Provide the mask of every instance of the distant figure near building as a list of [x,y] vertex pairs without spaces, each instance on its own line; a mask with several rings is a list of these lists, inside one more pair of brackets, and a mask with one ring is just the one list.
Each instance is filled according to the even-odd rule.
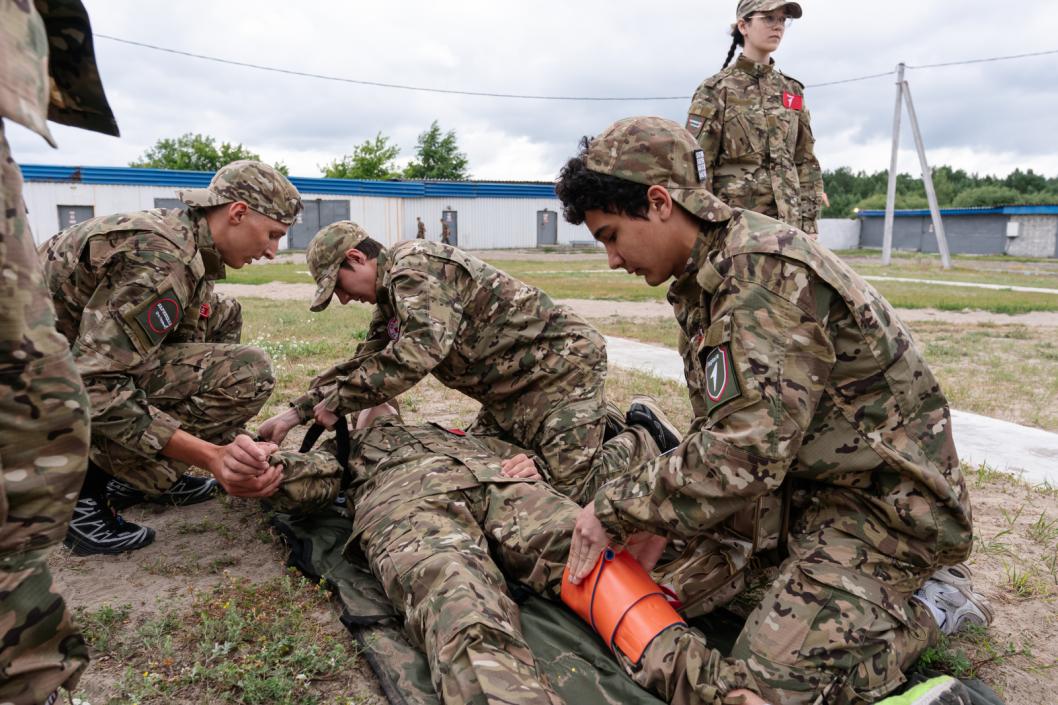
[[422,221],[420,217],[416,217],[417,225],[417,230],[416,239],[425,239],[426,236],[425,231],[425,225]]
[[446,245],[450,245],[450,230],[448,222],[442,217],[441,221],[442,225],[441,236],[441,242]]

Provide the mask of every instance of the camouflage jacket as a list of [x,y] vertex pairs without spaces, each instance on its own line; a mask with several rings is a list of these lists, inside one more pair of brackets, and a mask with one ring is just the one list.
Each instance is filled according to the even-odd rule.
[[204,342],[213,280],[224,276],[224,269],[201,210],[156,210],[92,218],[58,234],[41,246],[40,254],[57,315],[57,329],[67,338],[87,389],[92,409],[92,431],[151,458],[162,450],[180,424],[174,418],[150,405],[143,390],[137,388],[134,376],[155,366],[152,356],[164,342]]
[[[396,398],[431,372],[440,382],[481,402],[501,423],[519,413],[519,396],[527,390],[548,386],[555,388],[556,400],[565,397],[569,386],[581,383],[586,372],[601,357],[605,360],[605,342],[596,330],[567,307],[556,305],[546,294],[453,247],[428,240],[404,241],[381,253],[378,260],[377,302],[368,337],[352,358],[315,378],[311,390],[294,402],[302,420],[310,419],[314,404],[325,399],[329,409],[343,415]],[[531,412],[543,418],[545,409]]]
[[[680,329],[679,345],[696,420],[679,448],[604,486],[596,497],[596,513],[609,531],[622,539],[640,528],[684,538],[718,524],[762,496],[775,492],[789,474],[833,512],[842,529],[915,566],[958,562],[969,552],[971,535],[970,504],[954,447],[948,403],[905,327],[889,304],[844,262],[800,232],[758,213],[736,209],[732,220],[712,226],[699,237],[685,271],[671,284],[669,295]],[[852,507],[865,507],[870,517],[850,511]]]
[[47,126],[47,119],[112,135],[118,135],[118,128],[106,99],[95,62],[91,29],[86,11],[80,1],[36,0],[33,4],[26,0],[0,0],[0,117],[8,118],[41,135],[54,147],[55,143]]
[[350,468],[355,479],[348,492],[355,513],[353,537],[379,522],[390,521],[403,511],[414,511],[416,499],[472,488],[484,483],[532,482],[528,480],[501,476],[501,459],[527,451],[490,436],[471,436],[433,423],[415,426],[402,424],[394,417],[382,417],[364,429],[353,431],[351,435]]
[[707,167],[707,187],[728,205],[756,211],[774,217],[808,233],[816,233],[823,189],[820,165],[814,154],[814,140],[800,82],[784,75],[773,65],[758,64],[741,55],[735,63],[702,83],[693,97],[686,125],[704,150]]

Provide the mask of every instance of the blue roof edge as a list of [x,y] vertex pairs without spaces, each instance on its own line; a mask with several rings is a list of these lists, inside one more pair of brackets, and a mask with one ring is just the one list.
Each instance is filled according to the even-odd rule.
[[[304,194],[367,196],[399,198],[516,198],[555,199],[554,185],[550,183],[518,182],[514,183],[465,181],[385,181],[303,177],[290,177],[291,182]],[[214,172],[187,171],[125,167],[74,166],[23,164],[21,170],[25,181],[93,184],[100,185],[164,186],[182,188],[202,188],[208,186]]]
[[[1058,215],[1058,205],[1010,205],[1006,206],[963,208],[943,208],[939,211],[942,216],[975,215]],[[929,209],[909,209],[901,210],[894,210],[894,217],[930,216]],[[857,213],[862,217],[884,217],[885,210],[862,210]]]

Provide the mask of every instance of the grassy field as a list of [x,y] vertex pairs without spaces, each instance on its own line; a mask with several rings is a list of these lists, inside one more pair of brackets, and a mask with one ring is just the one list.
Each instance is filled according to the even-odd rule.
[[[934,308],[942,310],[981,310],[997,313],[1014,314],[1035,311],[1058,311],[1058,269],[1053,261],[1040,260],[1008,261],[956,258],[953,270],[942,270],[936,257],[916,256],[897,257],[889,268],[878,264],[876,252],[872,257],[861,257],[861,251],[853,251],[849,259],[860,274],[895,277],[1054,289],[1057,293],[1031,293],[963,287],[935,286],[919,283],[878,281],[873,283],[895,306],[903,308]],[[610,271],[602,254],[569,260],[543,254],[530,258],[514,258],[501,251],[484,254],[489,262],[558,299],[576,298],[637,301],[659,301],[665,298],[666,286],[649,287],[641,279],[627,275],[622,270]],[[228,272],[227,282],[242,284],[261,284],[275,282],[311,284],[312,280],[304,263],[257,264]]]

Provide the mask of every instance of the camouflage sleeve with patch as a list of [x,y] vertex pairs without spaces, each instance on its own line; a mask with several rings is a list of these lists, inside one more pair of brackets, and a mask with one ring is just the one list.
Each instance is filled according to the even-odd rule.
[[326,408],[340,415],[370,407],[397,397],[429,374],[449,353],[462,320],[461,291],[465,283],[459,276],[455,280],[438,278],[429,266],[396,266],[389,275],[389,288],[395,313],[386,323],[387,344],[376,352],[363,356],[355,367],[335,377],[336,388],[325,398]]
[[719,160],[722,143],[723,123],[723,101],[715,83],[710,79],[701,84],[692,99],[687,118],[686,127],[695,137],[704,153],[707,177],[704,183],[709,192],[713,192],[713,168]]
[[814,138],[811,128],[809,110],[805,107],[798,113],[798,128],[794,156],[794,161],[797,171],[800,190],[801,221],[800,230],[813,235],[818,232],[818,220],[822,207],[823,182],[821,166],[814,152]]
[[813,310],[807,311],[794,301],[764,285],[731,277],[718,289],[712,300],[712,324],[689,344],[688,352],[703,381],[705,417],[694,420],[696,430],[676,449],[605,485],[595,497],[596,514],[612,535],[621,540],[640,529],[685,539],[717,524],[758,497],[778,488],[798,451],[823,392],[835,359],[833,343]]
[[85,383],[92,409],[91,431],[148,457],[154,457],[164,448],[180,424],[176,419],[148,403],[146,393],[137,387],[133,371],[150,362],[157,349],[182,320],[189,297],[186,267],[180,258],[169,252],[145,249],[125,253],[112,259],[101,285],[96,289],[83,313],[77,338],[72,346],[75,361]]

